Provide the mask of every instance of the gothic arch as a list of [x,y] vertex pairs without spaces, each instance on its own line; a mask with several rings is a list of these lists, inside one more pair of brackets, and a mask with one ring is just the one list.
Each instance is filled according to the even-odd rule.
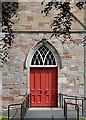
[[[40,65],[38,66],[37,64],[37,67],[52,67],[58,66],[59,69],[58,70],[62,68],[61,60],[59,54],[52,44],[47,41],[46,39],[43,39],[35,45],[30,51],[27,55],[25,59],[24,65],[24,69],[27,69],[27,92],[29,95],[30,91],[30,67],[32,67],[31,62],[34,55],[37,50],[40,49],[40,48],[42,45],[47,46],[45,47],[50,50],[47,51],[51,51],[51,52],[53,55],[55,59],[55,64],[53,66],[51,65]],[[34,64],[33,66],[35,66]],[[46,55],[47,57],[47,54]]]
[[[33,65],[37,65],[44,66],[49,65],[47,66],[54,65],[59,67],[60,70],[62,65],[61,63],[61,60],[59,54],[53,45],[46,40],[47,39],[43,39],[35,45],[30,51],[27,55],[26,58],[25,63],[25,67],[26,69]],[[36,58],[40,60],[38,62],[36,59]]]

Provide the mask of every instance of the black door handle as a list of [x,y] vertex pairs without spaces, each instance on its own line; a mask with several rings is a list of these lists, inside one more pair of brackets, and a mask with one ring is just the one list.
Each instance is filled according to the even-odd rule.
[[48,92],[46,91],[43,93],[46,94]]
[[40,91],[40,94],[42,94],[42,91]]

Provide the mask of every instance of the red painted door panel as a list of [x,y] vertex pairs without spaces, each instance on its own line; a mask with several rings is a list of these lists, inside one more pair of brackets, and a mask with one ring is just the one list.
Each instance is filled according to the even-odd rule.
[[47,68],[46,67],[42,68],[34,67],[35,68],[30,68],[30,89],[31,97],[30,102],[31,106],[57,106],[57,91],[58,93],[57,88],[57,76],[58,78],[57,73],[58,72],[57,67],[49,68],[51,67]]
[[57,95],[58,91],[57,93],[58,88],[56,87],[58,87],[57,82],[57,71],[56,70],[52,70],[52,79],[51,84],[52,82],[51,88],[52,94],[51,92],[51,97],[52,101],[51,102],[51,106],[56,106],[57,100]]

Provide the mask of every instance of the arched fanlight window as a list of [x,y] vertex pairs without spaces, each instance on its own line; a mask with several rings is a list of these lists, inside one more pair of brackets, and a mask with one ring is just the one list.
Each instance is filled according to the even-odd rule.
[[37,49],[39,50],[36,50],[33,56],[31,61],[31,65],[56,65],[55,57],[54,56],[52,52],[53,51],[48,50],[50,49],[48,48],[43,44]]

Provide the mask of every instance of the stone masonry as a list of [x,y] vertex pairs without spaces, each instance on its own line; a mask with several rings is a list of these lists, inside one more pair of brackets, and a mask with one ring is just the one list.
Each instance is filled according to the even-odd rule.
[[[55,47],[59,54],[61,58],[62,65],[62,69],[59,70],[58,83],[59,81],[59,92],[65,93],[66,94],[73,95],[84,96],[84,76],[83,78],[84,72],[84,49],[82,43],[81,45],[81,41],[83,38],[83,33],[75,33],[71,34],[71,41],[62,45],[61,40],[65,38],[63,38],[61,37],[57,39],[58,38],[52,37],[50,40],[50,37],[52,33],[47,33],[48,30],[49,31],[52,30],[49,26],[52,20],[52,18],[56,13],[56,12],[53,7],[53,9],[47,17],[43,17],[45,16],[41,13],[41,11],[43,8],[43,6],[41,6],[40,2],[25,2],[27,3],[22,2],[20,3],[19,4],[19,14],[17,19],[15,16],[12,19],[15,23],[14,27],[13,25],[13,30],[16,31],[15,36],[14,42],[9,52],[10,57],[8,61],[9,62],[4,62],[3,67],[3,71],[2,75],[3,75],[2,81],[2,85],[3,89],[2,88],[3,101],[2,106],[3,104],[3,109],[7,109],[8,104],[15,103],[17,103],[21,101],[23,97],[27,92],[27,85],[28,77],[27,77],[29,73],[27,75],[27,70],[25,69],[24,68],[25,59],[27,55],[34,45],[35,45],[44,37]],[[74,15],[76,16],[78,20],[84,24],[84,12],[83,10],[79,11],[73,4],[74,9],[73,10]],[[83,26],[81,26],[81,24],[74,19],[72,27],[72,30],[83,30]],[[41,32],[35,33],[31,33],[28,31],[46,31],[46,32],[46,33],[39,33]],[[26,30],[26,34],[25,32]]]

